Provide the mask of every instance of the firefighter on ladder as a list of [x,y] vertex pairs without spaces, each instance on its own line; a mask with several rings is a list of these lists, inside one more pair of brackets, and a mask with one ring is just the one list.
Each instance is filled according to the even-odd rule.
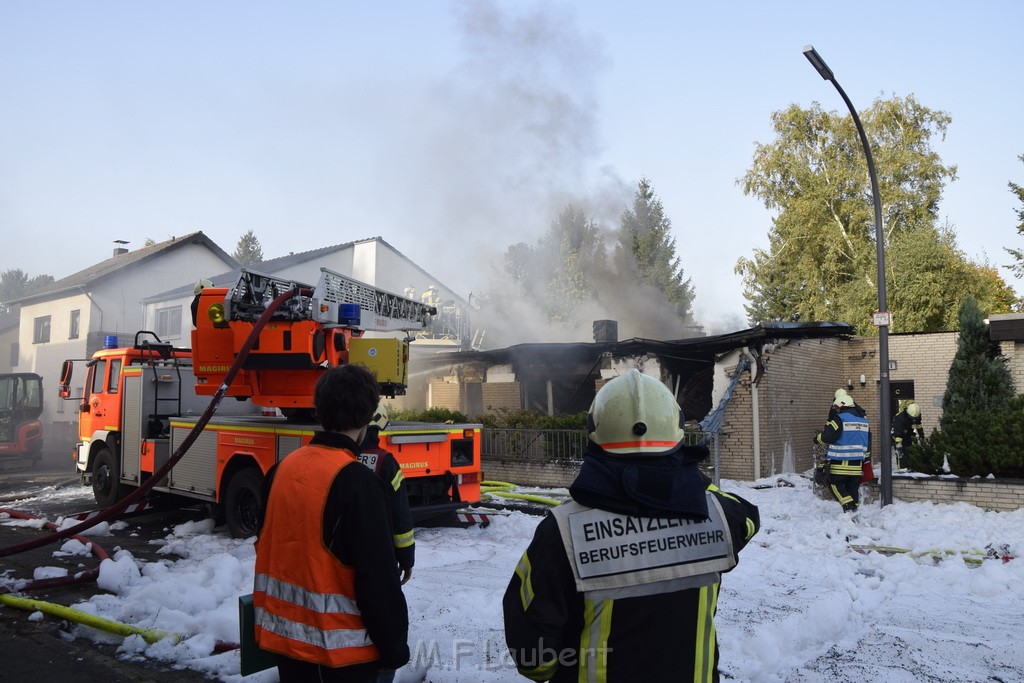
[[870,427],[864,411],[843,389],[837,389],[825,426],[815,437],[815,442],[827,445],[827,473],[830,489],[845,512],[856,512],[859,506],[859,489],[866,461],[870,453]]

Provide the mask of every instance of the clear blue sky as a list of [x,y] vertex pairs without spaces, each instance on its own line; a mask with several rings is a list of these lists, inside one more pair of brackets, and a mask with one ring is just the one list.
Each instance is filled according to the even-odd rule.
[[62,277],[110,256],[114,239],[130,240],[130,247],[201,229],[230,253],[243,231],[254,229],[267,258],[378,234],[464,295],[487,289],[488,274],[507,244],[535,240],[567,201],[577,201],[612,230],[640,175],[649,176],[672,221],[683,268],[697,290],[697,316],[714,327],[743,327],[741,283],[732,270],[737,259],[766,244],[771,215],[735,184],[750,164],[755,143],[771,140],[770,114],[793,103],[846,111],[836,91],[809,66],[801,49],[813,43],[860,110],[881,95],[909,95],[954,117],[946,140],[935,145],[945,162],[958,165],[960,179],[948,186],[941,208],[969,257],[1005,264],[1004,246],[1021,247],[1008,180],[1023,183],[1024,52],[1020,48],[1022,2],[745,2],[696,4],[664,2],[422,2],[46,2],[2,0],[0,7],[0,232],[0,271],[11,268]]

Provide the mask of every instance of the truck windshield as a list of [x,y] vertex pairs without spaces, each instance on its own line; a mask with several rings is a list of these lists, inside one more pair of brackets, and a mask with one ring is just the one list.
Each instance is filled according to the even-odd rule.
[[8,412],[14,410],[41,408],[41,379],[36,376],[10,375],[0,377],[0,411]]

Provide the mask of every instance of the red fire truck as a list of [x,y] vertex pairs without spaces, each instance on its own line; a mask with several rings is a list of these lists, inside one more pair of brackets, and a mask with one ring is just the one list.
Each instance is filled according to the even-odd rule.
[[[363,336],[365,331],[409,331],[426,327],[434,311],[430,307],[323,269],[316,287],[244,270],[234,288],[206,287],[198,295],[191,350],[163,343],[151,332],[137,332],[132,346],[122,347],[112,342],[86,362],[87,375],[79,407],[79,438],[73,456],[84,483],[91,484],[97,503],[107,508],[159,472],[195,428],[215,392],[223,388],[228,369],[241,357],[241,368],[226,389],[226,398],[166,475],[154,484],[153,491],[213,504],[236,538],[254,534],[261,510],[261,485],[268,468],[310,440],[317,426],[312,418],[312,388],[325,368],[345,363],[362,363],[375,373],[385,396],[402,395],[407,382],[408,338]],[[415,517],[420,520],[450,512],[479,501],[481,475],[481,424],[392,423],[381,435],[381,443],[397,457],[406,480]],[[254,344],[245,343],[257,322],[267,311],[269,302],[290,291],[295,294],[269,318]],[[60,396],[71,399],[69,388],[76,361],[64,361]]]

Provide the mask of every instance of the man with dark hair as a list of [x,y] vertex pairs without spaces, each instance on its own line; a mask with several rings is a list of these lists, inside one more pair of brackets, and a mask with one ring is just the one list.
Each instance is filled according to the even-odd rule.
[[737,565],[739,552],[759,529],[758,508],[741,497],[720,490],[700,470],[697,463],[709,454],[706,446],[685,446],[681,411],[672,392],[661,381],[632,369],[606,383],[597,393],[588,415],[589,441],[578,477],[568,489],[572,499],[555,508],[538,526],[510,581],[503,600],[506,644],[520,674],[537,681],[719,681],[719,653],[714,622],[722,574]]
[[268,472],[264,487],[264,512],[256,545],[254,593],[256,642],[262,649],[277,653],[281,683],[304,681],[373,681],[380,670],[395,670],[408,662],[408,614],[392,542],[392,531],[384,483],[365,467],[356,466],[360,446],[379,400],[379,388],[373,375],[362,366],[346,365],[327,369],[314,387],[314,406],[323,431],[316,431],[309,443],[290,454]]

